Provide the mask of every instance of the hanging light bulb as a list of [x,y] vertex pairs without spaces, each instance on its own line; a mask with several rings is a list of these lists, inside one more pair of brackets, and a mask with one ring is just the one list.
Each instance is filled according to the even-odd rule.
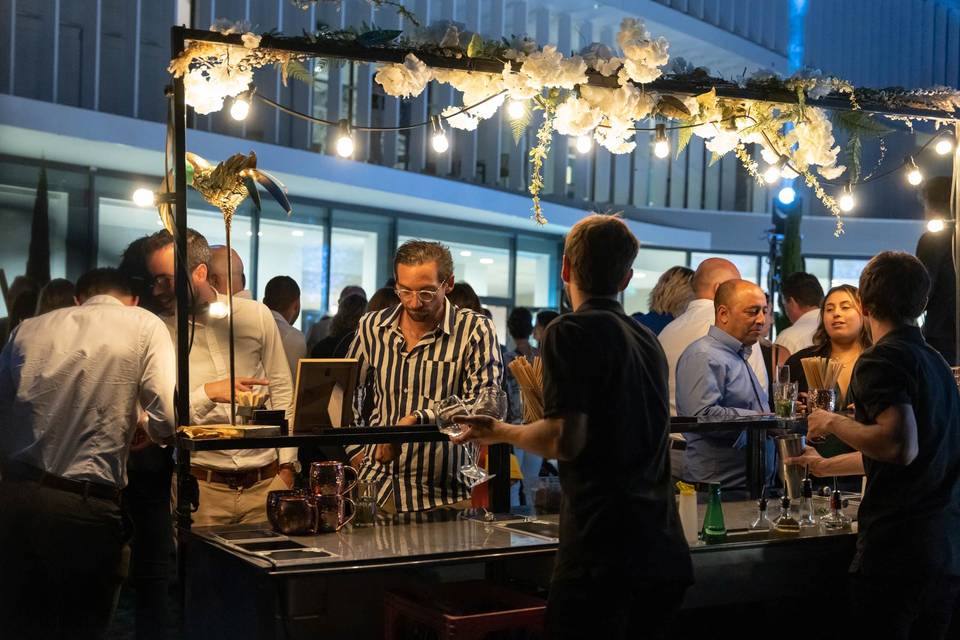
[[840,210],[844,212],[848,212],[854,209],[856,205],[856,202],[852,192],[852,187],[849,183],[844,189],[843,192],[837,201]]
[[936,218],[930,220],[927,225],[927,229],[931,232],[936,233],[942,232],[945,228],[946,224],[944,219],[940,218]]
[[909,184],[916,186],[922,183],[924,177],[922,173],[912,157],[909,157],[907,164],[907,180]]
[[244,92],[234,98],[230,110],[230,114],[233,119],[237,121],[242,121],[246,119],[250,111],[251,106],[247,92]]
[[509,118],[513,120],[517,120],[523,117],[526,113],[527,107],[524,101],[513,99],[511,99],[508,103],[507,109]]
[[576,151],[581,154],[586,154],[590,152],[592,148],[593,144],[591,137],[588,135],[582,135],[577,137],[575,144]]
[[945,155],[949,153],[954,149],[953,140],[948,136],[944,136],[939,139],[934,148],[936,152],[940,155]]
[[152,190],[145,188],[139,188],[134,191],[132,195],[132,200],[136,206],[145,208],[154,206],[156,202],[156,195]]
[[666,129],[664,124],[657,124],[655,131],[654,155],[659,158],[666,158],[670,152],[670,147],[669,142],[666,136]]
[[438,153],[445,153],[449,148],[449,142],[440,122],[439,116],[433,116],[433,135],[431,139],[431,144],[434,151]]
[[354,152],[354,143],[347,120],[341,120],[339,124],[340,134],[336,142],[336,152],[340,157],[347,158],[351,157]]
[[763,174],[763,178],[767,184],[772,184],[778,181],[781,177],[781,170],[775,165],[769,165]]

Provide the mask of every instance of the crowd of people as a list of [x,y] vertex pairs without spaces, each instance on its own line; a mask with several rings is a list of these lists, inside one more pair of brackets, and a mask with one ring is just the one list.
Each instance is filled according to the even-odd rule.
[[[830,357],[845,365],[837,384],[841,408],[854,407],[853,418],[817,411],[809,416],[809,432],[825,438],[801,456],[813,475],[869,475],[862,506],[853,600],[861,609],[901,571],[911,576],[913,590],[898,589],[885,613],[890,624],[946,623],[960,587],[960,402],[947,361],[924,341],[916,319],[931,306],[931,273],[912,255],[886,252],[875,257],[864,270],[859,288],[843,284],[825,293],[814,275],[799,272],[784,278],[778,302],[792,325],[770,343],[773,314],[770,296],[723,257],[708,258],[693,270],[678,265],[664,273],[650,294],[650,312],[629,317],[619,303],[640,244],[618,216],[589,215],[575,225],[565,240],[562,274],[571,312],[514,308],[505,324],[511,347],[501,344],[490,313],[470,285],[455,278],[453,256],[444,244],[411,239],[395,251],[392,280],[370,297],[356,285],[342,289],[333,315],[313,324],[306,335],[294,327],[301,312],[299,285],[286,275],[267,282],[262,303],[250,298],[241,258],[188,229],[185,255],[177,256],[173,237],[164,231],[133,241],[118,268],[94,269],[76,282],[54,281],[28,297],[35,311],[8,318],[10,335],[0,357],[0,617],[56,637],[71,627],[102,633],[110,619],[124,572],[124,552],[132,536],[132,582],[136,590],[138,638],[162,636],[167,625],[165,600],[178,489],[191,486],[174,472],[173,436],[176,424],[219,425],[231,422],[230,349],[236,353],[235,391],[268,390],[267,407],[290,414],[300,359],[353,358],[358,364],[357,421],[370,426],[433,424],[437,402],[455,394],[469,404],[484,388],[504,388],[509,399],[506,420],[462,416],[467,428],[454,442],[367,445],[331,450],[261,449],[201,452],[191,456],[195,526],[263,522],[268,492],[295,486],[309,461],[336,456],[379,486],[378,503],[386,513],[470,507],[472,487],[455,471],[465,462],[462,441],[512,444],[523,478],[514,484],[512,502],[529,506],[545,461],[557,462],[563,494],[560,547],[547,611],[552,637],[626,637],[639,620],[652,638],[664,633],[694,575],[674,504],[674,480],[720,484],[727,499],[747,497],[744,431],[670,435],[670,415],[735,417],[770,414],[770,387],[783,364],[804,385],[800,360],[812,356]],[[189,417],[174,418],[177,268],[188,277]],[[544,362],[544,418],[522,426],[519,386],[506,367],[513,359],[538,357]],[[233,260],[233,346],[226,316],[229,260]],[[908,543],[907,561],[885,566],[883,556]],[[767,482],[774,483],[775,454],[767,442]]]

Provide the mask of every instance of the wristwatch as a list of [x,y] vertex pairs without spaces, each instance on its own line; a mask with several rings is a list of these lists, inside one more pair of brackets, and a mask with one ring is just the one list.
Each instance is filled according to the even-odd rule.
[[292,470],[294,474],[298,474],[302,471],[302,466],[299,460],[294,461],[290,462],[279,465],[279,469],[287,469]]

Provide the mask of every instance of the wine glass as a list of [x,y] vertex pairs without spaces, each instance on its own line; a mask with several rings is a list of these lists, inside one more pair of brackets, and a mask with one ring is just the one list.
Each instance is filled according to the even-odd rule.
[[434,408],[437,418],[437,424],[440,431],[449,436],[454,437],[459,436],[463,429],[462,425],[454,421],[454,417],[467,415],[469,412],[462,400],[456,395],[452,395],[434,404]]
[[[497,420],[503,420],[507,410],[507,393],[499,387],[484,387],[478,394],[472,408],[472,415],[487,416]],[[466,478],[473,481],[472,486],[485,482],[494,477],[476,463],[479,445],[475,440],[466,444],[467,464],[460,467],[460,473]]]

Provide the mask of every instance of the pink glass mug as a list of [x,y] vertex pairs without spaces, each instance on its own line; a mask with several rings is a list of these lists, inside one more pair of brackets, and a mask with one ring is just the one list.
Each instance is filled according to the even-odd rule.
[[[310,492],[314,495],[326,495],[341,496],[348,493],[357,485],[358,475],[355,469],[340,462],[334,461],[323,461],[310,464],[309,479]],[[346,473],[351,473],[353,477],[349,485],[344,486]]]
[[[338,495],[316,495],[313,499],[316,505],[317,517],[316,533],[334,533],[353,520],[356,515],[356,505],[352,499]],[[344,503],[349,503],[351,507],[350,517],[344,519]]]

